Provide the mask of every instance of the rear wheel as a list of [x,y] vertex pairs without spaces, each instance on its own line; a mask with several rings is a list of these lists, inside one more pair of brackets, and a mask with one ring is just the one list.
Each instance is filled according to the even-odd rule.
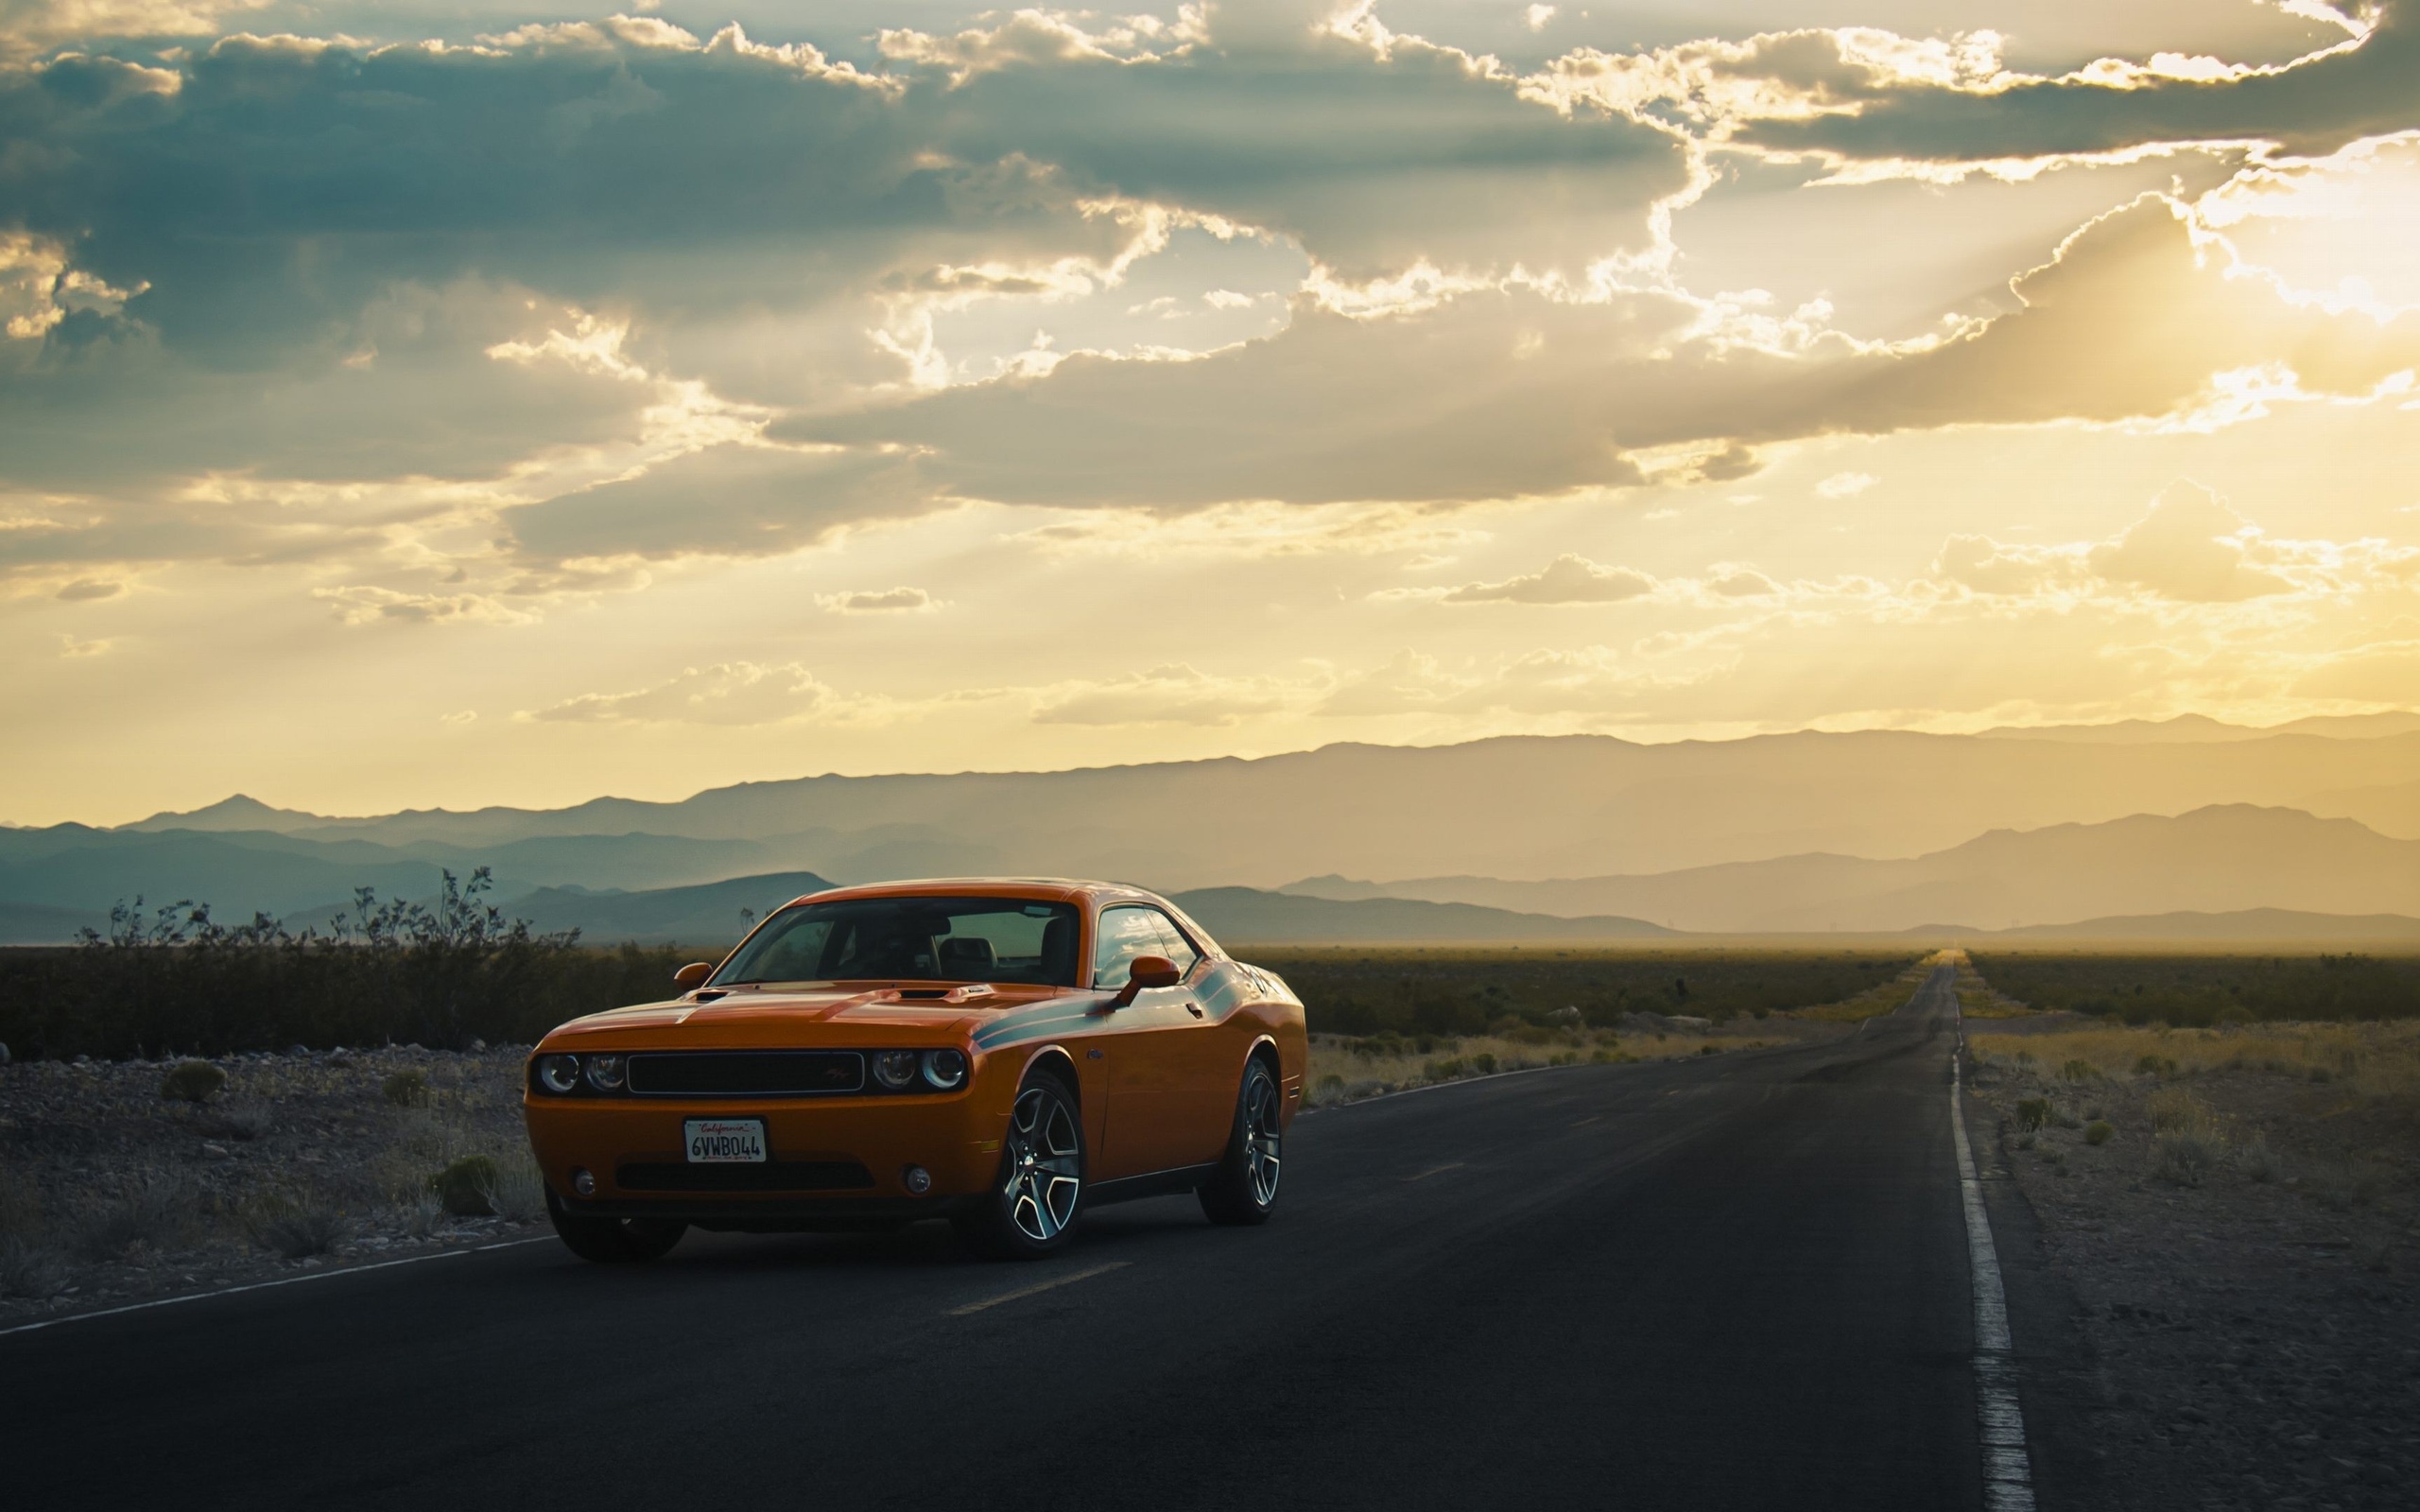
[[625,1218],[578,1215],[565,1211],[551,1188],[546,1193],[547,1213],[561,1240],[579,1258],[596,1263],[648,1263],[662,1258],[679,1243],[689,1226],[683,1221],[666,1219]]
[[1204,1212],[1213,1222],[1231,1225],[1254,1225],[1266,1222],[1275,1208],[1282,1164],[1282,1094],[1275,1074],[1267,1060],[1256,1057],[1249,1063],[1239,1092],[1229,1145],[1213,1177],[1197,1191]]
[[970,1213],[958,1220],[959,1230],[972,1248],[992,1259],[1035,1260],[1057,1252],[1069,1243],[1081,1207],[1086,1159],[1076,1094],[1060,1074],[1044,1067],[1029,1074],[1019,1091],[1003,1142],[1003,1159],[997,1179]]

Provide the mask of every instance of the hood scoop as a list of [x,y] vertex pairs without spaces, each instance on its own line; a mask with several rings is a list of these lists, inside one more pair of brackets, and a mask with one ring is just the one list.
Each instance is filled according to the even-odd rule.
[[990,983],[963,985],[948,988],[889,988],[869,995],[866,1001],[873,1002],[891,1001],[906,1003],[930,1002],[951,1004],[961,1004],[997,995]]

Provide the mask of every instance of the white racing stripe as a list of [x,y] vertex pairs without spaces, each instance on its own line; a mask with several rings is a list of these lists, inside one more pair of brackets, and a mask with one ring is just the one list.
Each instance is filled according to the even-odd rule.
[[1950,1107],[1970,1263],[1974,1311],[1977,1406],[1984,1472],[1984,1500],[1987,1512],[2033,1512],[2035,1504],[2002,1278],[1962,1114],[1962,1017],[1953,1069]]
[[251,1292],[358,1275],[397,1266],[453,1258],[531,1244],[548,1242],[552,1235],[536,1238],[511,1240],[317,1272],[312,1274],[172,1297],[16,1325],[0,1331],[2,1336],[137,1312],[214,1299]]

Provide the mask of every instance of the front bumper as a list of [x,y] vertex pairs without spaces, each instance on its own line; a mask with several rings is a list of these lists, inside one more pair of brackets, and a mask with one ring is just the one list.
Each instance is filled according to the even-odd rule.
[[[567,1211],[619,1216],[676,1216],[700,1222],[719,1216],[859,1216],[877,1220],[942,1214],[955,1200],[986,1190],[998,1168],[1005,1118],[970,1091],[927,1097],[843,1096],[809,1099],[562,1098],[525,1094],[525,1121],[541,1172]],[[763,1119],[769,1158],[764,1166],[687,1164],[683,1128],[685,1119]],[[919,1165],[932,1176],[931,1188],[922,1195],[907,1190],[905,1172]],[[579,1198],[573,1174],[584,1169],[596,1183],[590,1197]]]

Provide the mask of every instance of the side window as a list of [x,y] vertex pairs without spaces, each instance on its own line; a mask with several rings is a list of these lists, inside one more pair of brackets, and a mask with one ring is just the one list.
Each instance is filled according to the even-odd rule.
[[1181,974],[1189,974],[1201,956],[1174,922],[1157,910],[1146,910],[1155,921],[1163,939],[1162,954],[1174,962]]
[[1124,988],[1129,974],[1129,963],[1137,955],[1162,954],[1164,949],[1153,909],[1129,905],[1104,909],[1099,917],[1097,934],[1093,986],[1097,988],[1114,990]]

